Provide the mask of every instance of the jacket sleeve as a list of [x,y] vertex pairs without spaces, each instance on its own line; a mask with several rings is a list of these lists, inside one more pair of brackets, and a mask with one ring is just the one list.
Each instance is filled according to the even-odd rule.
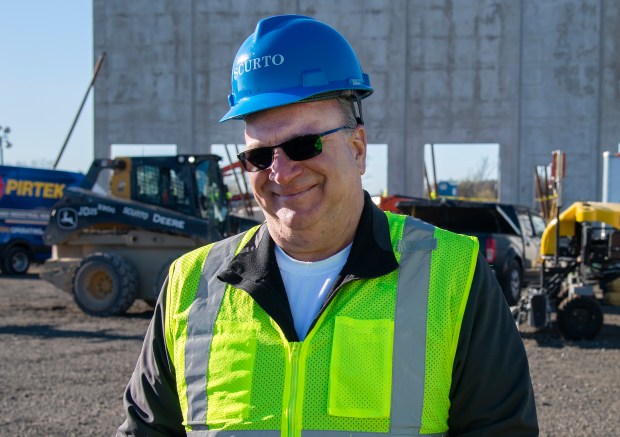
[[117,432],[116,436],[147,436],[151,437],[164,436],[185,436],[186,432],[182,424],[182,415],[177,393],[175,376],[166,347],[164,329],[165,297],[167,286],[166,280],[154,310],[154,314],[146,334],[142,349],[135,368],[124,395],[124,407],[126,415],[126,419]]
[[458,342],[453,371],[453,377],[450,395],[451,403],[449,418],[450,435],[469,436],[477,435],[528,436],[538,435],[538,426],[533,389],[530,376],[526,352],[521,338],[496,278],[484,258],[479,255]]

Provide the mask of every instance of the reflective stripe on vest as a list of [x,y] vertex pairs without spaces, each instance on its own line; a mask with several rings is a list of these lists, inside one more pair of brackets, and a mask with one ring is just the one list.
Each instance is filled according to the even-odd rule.
[[[233,431],[211,430],[202,430],[198,431],[187,431],[187,437],[282,437],[279,430],[268,431],[262,430],[241,430]],[[332,431],[307,431],[302,431],[302,437],[377,437],[378,433],[366,432]],[[435,433],[433,434],[416,434],[420,437],[447,437],[449,433]],[[403,436],[412,436],[415,434],[399,434],[389,433],[384,435]],[[380,436],[385,434],[381,433]]]
[[[397,434],[410,432],[412,426],[418,430],[421,426],[421,420],[424,395],[427,308],[431,252],[437,247],[433,227],[421,221],[407,218],[402,238],[398,243],[397,250],[400,254],[400,263],[394,325],[393,377],[391,407],[391,431]],[[415,293],[409,292],[412,290],[420,291]]]
[[[437,246],[434,227],[418,220],[388,214],[395,254],[400,263],[398,281],[396,288],[396,306],[394,316],[394,336],[392,370],[392,389],[390,403],[390,429],[388,435],[446,435],[442,433],[420,434],[425,398],[425,373],[426,369],[428,301],[432,252]],[[225,268],[234,256],[248,242],[256,227],[249,234],[217,243],[209,251],[201,276],[194,302],[189,310],[184,365],[185,379],[187,386],[185,394],[179,393],[180,398],[187,397],[187,431],[189,436],[245,436],[249,434],[259,437],[275,437],[281,434],[281,430],[207,430],[207,370],[214,326],[227,285],[216,279],[219,270]],[[377,434],[373,432],[325,431],[302,431],[301,436],[306,437],[330,436],[337,437],[349,436],[364,437]],[[261,233],[266,229],[263,225]],[[260,241],[259,234],[256,241]]]
[[235,250],[241,238],[237,236],[223,244],[216,244],[209,252],[199,284],[195,299],[188,317],[188,329],[185,350],[185,373],[187,388],[188,416],[188,425],[192,426],[205,424],[207,407],[206,375],[213,334],[213,326],[227,284],[217,279],[218,271],[225,269],[234,256]]

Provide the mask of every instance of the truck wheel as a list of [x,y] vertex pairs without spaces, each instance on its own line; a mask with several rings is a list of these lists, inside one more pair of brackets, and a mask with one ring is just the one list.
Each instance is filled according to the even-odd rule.
[[76,304],[87,314],[103,317],[122,314],[133,304],[138,294],[138,278],[135,268],[121,256],[109,253],[98,252],[86,256],[80,263],[75,271],[72,282],[73,294]]
[[574,340],[588,339],[592,339],[597,335],[601,328],[603,323],[603,315],[602,310],[598,302],[590,296],[573,295],[566,298],[559,304],[557,312],[557,319],[559,330],[564,337]]
[[10,248],[7,252],[3,260],[3,266],[2,266],[4,273],[11,275],[21,275],[26,273],[30,265],[30,255],[26,249],[18,246]]
[[504,280],[502,284],[502,289],[509,306],[514,306],[518,302],[521,295],[522,285],[522,275],[519,263],[514,259],[512,259],[509,264],[507,272],[504,276]]

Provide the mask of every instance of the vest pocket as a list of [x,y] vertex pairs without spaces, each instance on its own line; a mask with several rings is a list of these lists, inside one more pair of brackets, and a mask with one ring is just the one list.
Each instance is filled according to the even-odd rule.
[[390,401],[391,395],[394,324],[393,320],[362,320],[338,315],[335,320],[330,369],[328,403],[328,415],[361,418],[388,418],[390,414]]
[[226,423],[236,423],[249,418],[250,414],[252,375],[257,346],[256,331],[249,327],[226,323],[227,327],[213,337],[210,355],[207,379],[208,407],[207,416],[207,423],[222,426]]

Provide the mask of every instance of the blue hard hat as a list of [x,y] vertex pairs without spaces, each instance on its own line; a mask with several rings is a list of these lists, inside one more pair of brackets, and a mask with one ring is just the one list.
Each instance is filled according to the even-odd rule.
[[324,96],[337,96],[339,92],[351,90],[360,98],[365,98],[373,92],[368,75],[362,72],[359,62],[351,46],[341,34],[331,27],[313,18],[299,15],[282,15],[267,18],[259,21],[254,33],[247,38],[238,51],[232,69],[232,92],[228,98],[231,109],[222,117],[221,122],[231,119],[241,119],[249,114],[271,108]]

